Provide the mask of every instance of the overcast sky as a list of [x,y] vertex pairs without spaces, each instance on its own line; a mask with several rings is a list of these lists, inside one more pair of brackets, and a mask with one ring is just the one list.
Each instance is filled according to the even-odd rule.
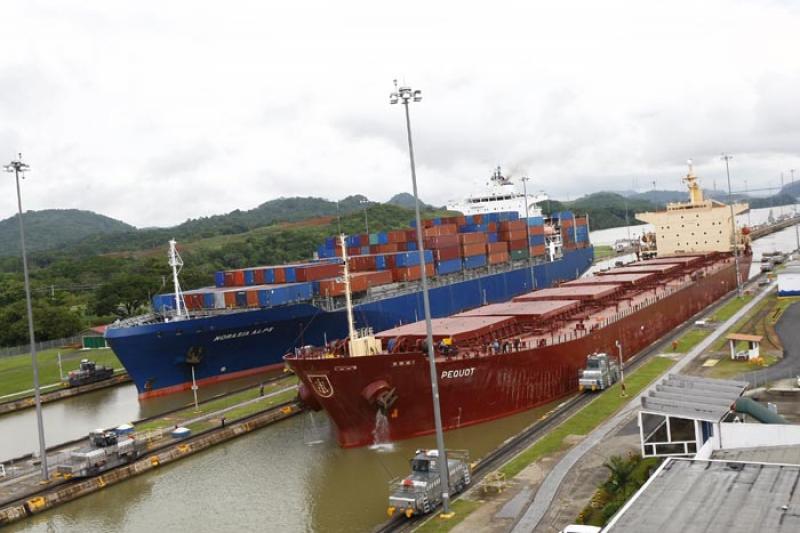
[[[687,158],[692,157],[706,187],[725,184],[720,152],[731,152],[734,189],[777,186],[781,173],[800,166],[800,3],[771,1],[666,1],[376,2],[338,2],[60,1],[2,0],[0,10],[0,153],[4,164],[20,151],[33,169],[23,183],[25,209],[74,208],[94,210],[138,226],[171,225],[191,218],[253,207],[277,196],[320,196],[333,199],[360,192],[379,202],[411,187],[402,108],[387,103],[394,77],[424,91],[424,100],[411,108],[421,198],[439,204],[470,192],[498,163],[515,176],[531,175],[533,186],[561,199],[599,190],[646,189],[679,189]],[[0,179],[0,220],[15,213],[12,179]]]

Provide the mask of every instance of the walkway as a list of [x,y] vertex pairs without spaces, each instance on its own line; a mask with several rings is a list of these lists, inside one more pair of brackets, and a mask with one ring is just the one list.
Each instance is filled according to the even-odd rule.
[[[565,477],[581,457],[598,444],[613,430],[632,415],[641,405],[641,397],[646,396],[655,385],[656,381],[635,397],[618,412],[615,416],[603,423],[590,433],[578,444],[574,447],[557,463],[544,480],[532,501],[525,512],[512,529],[512,533],[527,533],[532,531],[537,527],[552,503],[559,488]],[[670,369],[670,373],[677,373],[703,352],[768,294],[777,284],[773,282],[701,342]]]

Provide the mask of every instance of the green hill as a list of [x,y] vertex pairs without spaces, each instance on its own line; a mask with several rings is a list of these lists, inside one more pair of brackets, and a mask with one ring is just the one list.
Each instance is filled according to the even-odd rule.
[[[52,210],[30,211],[23,214],[26,236],[26,250],[33,252],[55,248],[77,242],[90,235],[106,235],[135,230],[134,227],[118,220],[89,211],[70,209],[50,209]],[[0,221],[0,256],[16,256],[20,254],[19,241],[19,228],[17,216],[13,216]]]

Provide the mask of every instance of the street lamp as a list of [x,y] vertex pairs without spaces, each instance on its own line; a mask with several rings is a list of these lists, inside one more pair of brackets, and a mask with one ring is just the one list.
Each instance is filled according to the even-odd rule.
[[444,444],[435,358],[427,277],[424,250],[424,245],[417,186],[414,154],[411,129],[409,106],[411,102],[420,102],[422,98],[421,91],[405,86],[398,87],[396,80],[394,80],[395,89],[390,95],[390,104],[396,104],[400,103],[404,106],[406,122],[412,184],[415,203],[415,216],[418,250],[421,274],[424,313],[426,325],[427,344],[432,394],[436,439],[439,458],[439,467],[442,492],[443,516],[449,515],[449,476]]
[[618,340],[614,342],[618,350],[618,354],[620,369],[620,377],[621,397],[627,397],[625,384],[624,379],[624,373],[623,350],[621,342]]
[[729,161],[734,156],[724,153],[721,156],[721,160],[725,160],[728,188],[728,197],[731,213],[732,239],[734,247],[734,254],[736,274],[737,292],[739,297],[742,297],[741,277],[739,269],[738,246],[736,235],[736,224],[732,196],[731,184],[729,168]]
[[358,201],[363,207],[364,214],[365,220],[365,224],[366,234],[369,235],[368,216],[367,212],[367,208],[370,202],[366,199],[362,199]]
[[[748,202],[749,200],[749,192],[748,183],[747,179],[744,180],[745,188],[745,194],[748,198]],[[748,205],[748,226],[752,228],[751,221],[751,211]]]
[[530,179],[527,177],[522,177],[521,180],[523,184],[523,191],[525,204],[526,232],[526,236],[528,243],[528,259],[531,281],[531,286],[535,291],[535,285],[534,268],[532,260],[530,236],[529,211],[529,201],[527,193],[527,183]]
[[793,196],[795,200],[793,207],[794,212],[792,217],[795,219],[794,224],[796,236],[796,244],[798,253],[800,253],[800,228],[798,228],[797,219],[798,215],[797,210],[797,204],[796,200],[797,196],[794,186],[794,177],[795,169],[790,169],[791,181],[792,186],[791,188]]
[[19,217],[20,243],[22,253],[23,269],[30,345],[33,373],[33,380],[38,433],[40,460],[41,458],[42,480],[46,483],[49,479],[43,422],[36,347],[35,340],[30,286],[25,243],[20,184],[20,173],[24,176],[24,172],[30,169],[29,165],[22,162],[22,157],[20,152],[18,160],[13,160],[3,168],[8,172],[13,172],[15,175]]

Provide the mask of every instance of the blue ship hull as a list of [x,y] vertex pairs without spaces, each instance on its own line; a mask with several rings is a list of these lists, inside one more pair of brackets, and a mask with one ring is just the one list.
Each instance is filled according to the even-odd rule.
[[[321,345],[327,340],[343,338],[348,334],[345,310],[325,311],[307,302],[271,308],[257,309],[126,327],[109,328],[106,333],[107,341],[134,381],[141,397],[151,397],[187,389],[191,384],[191,366],[187,360],[193,361],[197,381],[201,384],[239,377],[283,365],[282,356],[302,345]],[[487,303],[503,302],[532,289],[528,266],[508,271],[461,281],[429,289],[432,317],[443,317]],[[417,291],[354,305],[356,327],[371,327],[376,331],[393,328],[399,324],[417,321],[423,317],[422,292]],[[535,287],[544,288],[557,282],[576,278],[592,265],[593,247],[564,252],[564,257],[558,261],[534,265]]]

